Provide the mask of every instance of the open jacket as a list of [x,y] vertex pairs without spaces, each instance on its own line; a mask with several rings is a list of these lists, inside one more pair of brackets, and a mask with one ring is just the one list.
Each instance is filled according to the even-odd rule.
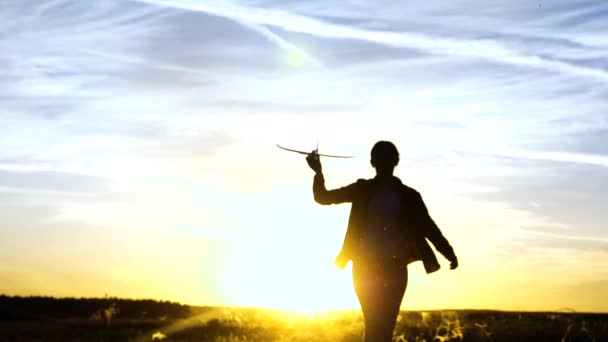
[[[415,190],[403,184],[398,177],[393,177],[396,187],[400,189],[401,195],[401,210],[400,224],[407,246],[402,257],[407,264],[421,259],[428,274],[437,271],[440,267],[438,260],[426,239],[430,241],[439,252],[449,260],[456,259],[453,249],[430,216],[420,194]],[[314,198],[317,203],[325,205],[349,202],[352,203],[346,234],[340,254],[347,260],[357,259],[357,248],[363,237],[367,219],[368,205],[375,191],[376,179],[360,179],[356,182],[341,188],[328,191],[325,186],[325,181],[321,172],[314,176],[313,187]]]

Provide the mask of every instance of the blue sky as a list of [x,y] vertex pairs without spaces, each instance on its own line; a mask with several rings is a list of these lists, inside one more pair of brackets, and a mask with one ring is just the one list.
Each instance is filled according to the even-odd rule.
[[[608,206],[604,200],[608,188],[608,4],[598,1],[459,1],[445,4],[425,1],[341,1],[185,1],[24,1],[2,2],[0,14],[0,120],[5,131],[0,139],[0,292],[20,294],[152,296],[199,304],[279,306],[290,301],[288,294],[272,301],[273,286],[265,295],[238,286],[246,277],[257,278],[261,289],[272,270],[283,266],[271,253],[285,253],[281,262],[295,264],[292,278],[318,275],[320,265],[329,264],[341,243],[348,207],[325,208],[313,203],[310,188],[312,175],[302,159],[274,148],[275,143],[311,150],[319,139],[322,152],[357,155],[349,161],[326,160],[324,167],[329,186],[339,186],[374,174],[367,157],[375,140],[394,140],[403,156],[396,175],[420,192],[463,261],[459,271],[412,279],[404,308],[463,308],[608,310],[608,302],[595,294],[608,292]],[[348,288],[345,272],[329,275]],[[325,242],[313,249],[300,241]],[[338,306],[352,302],[352,296],[333,304]]]

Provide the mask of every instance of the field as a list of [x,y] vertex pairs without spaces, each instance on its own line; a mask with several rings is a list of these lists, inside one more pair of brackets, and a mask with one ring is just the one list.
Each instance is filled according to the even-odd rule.
[[[156,341],[204,341],[227,342],[256,341],[361,341],[364,327],[360,311],[340,311],[305,313],[266,309],[244,308],[197,307],[165,301],[120,299],[108,297],[96,298],[11,297],[0,295],[0,341],[128,341],[133,342]],[[402,311],[399,316],[393,341],[423,342],[468,341],[608,341],[608,314],[598,314],[567,312],[524,312],[470,311]]]
[[[112,304],[110,312],[104,309],[88,317],[46,318],[5,317],[0,322],[0,341],[164,341],[215,341],[219,342],[256,341],[361,341],[363,326],[361,314],[356,311],[342,311],[311,313],[307,314],[267,309],[189,307],[188,317],[177,318],[165,317],[121,317],[120,306]],[[486,311],[402,311],[399,316],[394,341],[585,341],[608,341],[608,314],[558,313],[529,313]],[[149,315],[144,312],[141,316]]]

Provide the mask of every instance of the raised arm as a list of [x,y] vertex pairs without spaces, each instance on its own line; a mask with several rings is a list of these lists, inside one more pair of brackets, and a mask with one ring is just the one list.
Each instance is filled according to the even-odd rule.
[[437,225],[430,216],[427,208],[420,194],[416,192],[416,204],[418,221],[421,226],[420,228],[424,231],[425,236],[446,259],[450,261],[450,268],[455,269],[458,265],[458,261],[453,249],[446,238],[445,238]]
[[323,205],[336,204],[348,202],[352,202],[354,195],[354,190],[356,183],[351,184],[347,186],[336,189],[331,190],[327,190],[325,186],[325,182],[323,174],[320,172],[315,174],[313,182],[313,192],[314,198],[316,202]]
[[341,188],[331,190],[327,190],[325,186],[325,180],[322,172],[322,168],[318,154],[314,151],[306,157],[309,166],[315,173],[313,184],[313,192],[314,198],[317,203],[325,205],[342,203],[347,202],[352,202],[354,195],[355,183],[349,185]]

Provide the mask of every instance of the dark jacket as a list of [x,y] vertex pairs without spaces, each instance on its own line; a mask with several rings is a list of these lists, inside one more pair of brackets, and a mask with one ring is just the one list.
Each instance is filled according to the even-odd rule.
[[[426,240],[430,240],[434,247],[449,260],[455,260],[454,250],[430,216],[420,194],[415,190],[403,184],[398,177],[393,177],[396,186],[401,192],[401,227],[407,243],[403,257],[407,264],[421,259],[427,273],[436,272],[440,267],[437,258]],[[373,195],[375,190],[376,179],[360,179],[356,182],[344,187],[332,190],[326,190],[324,176],[320,173],[315,175],[313,185],[313,192],[315,201],[322,205],[337,204],[347,202],[352,203],[347,230],[340,254],[346,260],[357,259],[357,247],[363,237],[365,227],[369,201]]]

